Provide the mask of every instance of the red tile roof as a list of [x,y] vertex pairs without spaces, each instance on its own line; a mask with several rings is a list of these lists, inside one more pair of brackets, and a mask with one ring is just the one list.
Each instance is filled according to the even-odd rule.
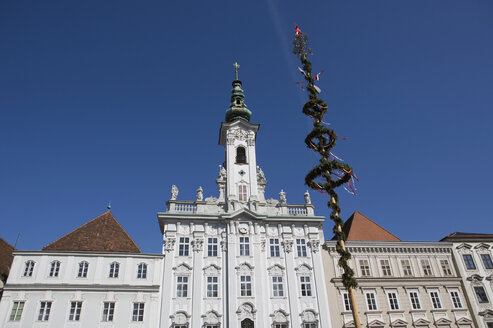
[[108,211],[58,239],[44,247],[43,250],[70,251],[89,251],[114,252],[137,253],[142,253],[139,248],[126,232],[109,211]]
[[400,239],[365,216],[361,212],[355,211],[349,219],[345,223],[343,227],[343,231],[345,232],[348,241],[401,241]]
[[12,261],[13,261],[13,257],[12,253],[15,248],[7,242],[4,239],[0,238],[0,280],[4,280],[4,278],[8,277]]
[[482,241],[493,241],[493,234],[473,233],[455,232],[446,236],[439,241],[452,241],[467,240],[471,241],[475,240]]

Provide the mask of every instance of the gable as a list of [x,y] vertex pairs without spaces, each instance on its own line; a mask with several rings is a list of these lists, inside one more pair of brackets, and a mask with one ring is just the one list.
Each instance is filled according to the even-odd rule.
[[347,241],[401,241],[400,239],[365,216],[361,212],[355,211],[349,219],[344,223],[343,230],[347,237]]
[[12,253],[14,249],[14,247],[7,242],[1,238],[0,239],[0,280],[3,280],[3,277],[7,277],[9,273],[11,265],[13,260],[13,256]]
[[85,251],[108,252],[141,253],[140,249],[116,220],[110,212],[108,211],[58,239],[44,247],[43,250],[66,251]]

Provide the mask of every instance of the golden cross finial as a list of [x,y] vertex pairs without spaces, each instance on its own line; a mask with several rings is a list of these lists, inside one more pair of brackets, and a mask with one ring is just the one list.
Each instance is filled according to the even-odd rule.
[[238,69],[240,66],[236,61],[233,65],[235,68],[235,80],[238,80]]

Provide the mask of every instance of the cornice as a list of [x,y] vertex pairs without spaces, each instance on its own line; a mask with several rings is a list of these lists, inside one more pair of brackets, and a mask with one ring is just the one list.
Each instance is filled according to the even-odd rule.
[[43,284],[38,283],[34,284],[7,284],[4,289],[6,291],[43,291],[47,290],[60,291],[98,291],[102,292],[111,291],[119,292],[123,291],[134,292],[157,292],[161,289],[159,285],[126,285],[122,284],[118,285],[111,284],[105,285],[98,285],[90,284],[86,285],[76,284]]
[[69,256],[92,257],[107,257],[124,258],[128,257],[135,258],[153,258],[157,259],[164,258],[164,254],[140,253],[131,253],[109,252],[93,252],[71,251],[61,251],[39,250],[17,250],[13,252],[14,256],[18,255],[26,256],[30,255],[33,256]]

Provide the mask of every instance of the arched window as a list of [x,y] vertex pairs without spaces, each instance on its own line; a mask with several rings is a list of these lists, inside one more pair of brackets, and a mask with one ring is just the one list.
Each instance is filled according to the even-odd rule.
[[56,260],[52,262],[51,263],[49,276],[52,277],[58,277],[59,273],[60,266],[60,262]]
[[35,262],[31,260],[30,260],[25,263],[25,270],[23,276],[27,277],[31,277],[33,273]]
[[109,278],[118,278],[119,272],[119,263],[117,262],[112,262],[110,265]]
[[236,163],[242,164],[246,164],[247,163],[246,158],[246,152],[245,148],[240,146],[236,150]]
[[141,263],[138,265],[138,269],[137,278],[140,279],[146,279],[147,273],[147,264],[143,263]]
[[79,269],[77,277],[80,278],[85,278],[87,277],[88,269],[88,262],[84,261],[83,261],[79,263]]

